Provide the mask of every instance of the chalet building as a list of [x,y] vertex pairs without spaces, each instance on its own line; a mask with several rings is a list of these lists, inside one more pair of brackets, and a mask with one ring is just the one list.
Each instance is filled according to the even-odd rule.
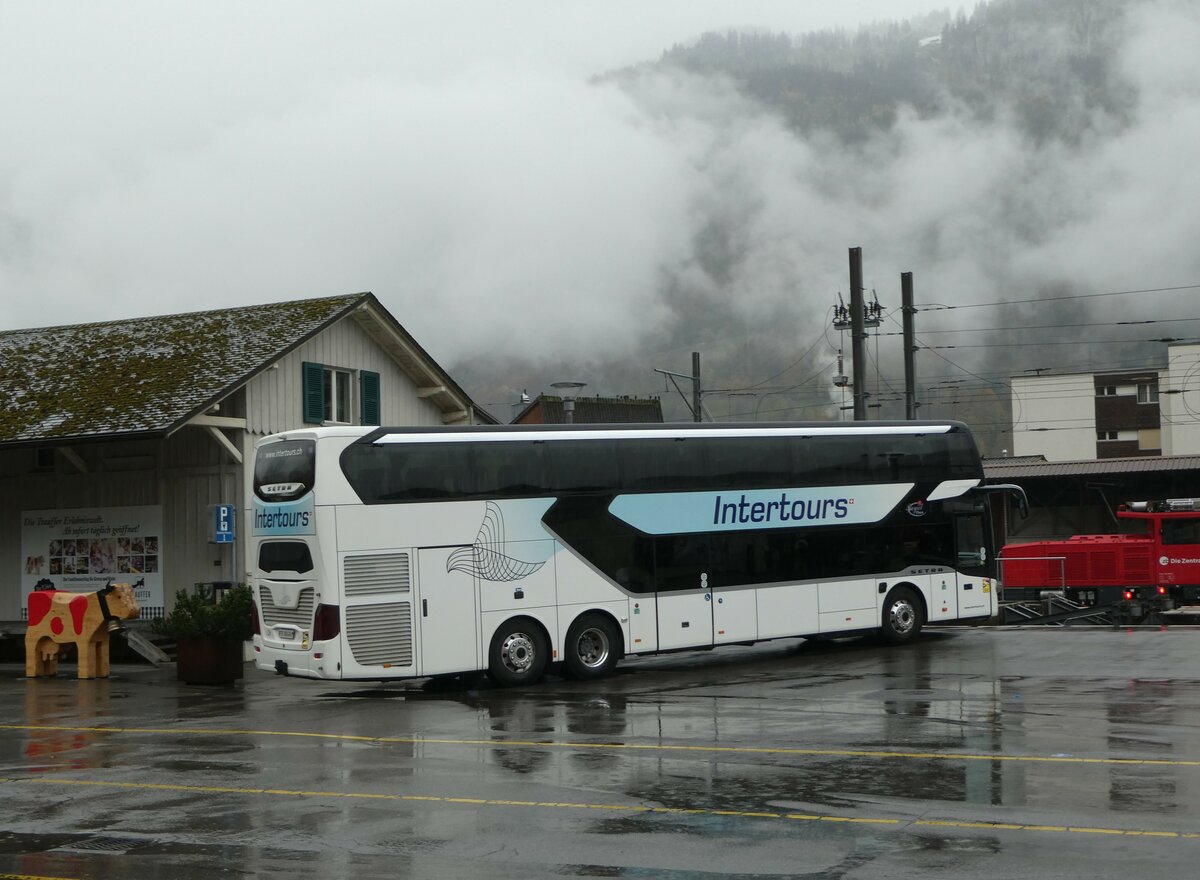
[[254,441],[264,435],[308,425],[337,424],[440,425],[494,423],[369,292],[350,295],[100,323],[0,332],[0,567],[0,620],[21,620],[26,593],[39,586],[84,591],[100,588],[108,579],[135,583],[144,618],[162,616],[176,593],[195,584],[244,581],[246,567],[241,537]]
[[[664,422],[661,401],[657,398],[613,397],[579,397],[574,399],[573,423],[582,424],[611,423],[660,423]],[[513,424],[562,424],[567,422],[565,401],[558,396],[542,394],[532,401],[513,419]]]

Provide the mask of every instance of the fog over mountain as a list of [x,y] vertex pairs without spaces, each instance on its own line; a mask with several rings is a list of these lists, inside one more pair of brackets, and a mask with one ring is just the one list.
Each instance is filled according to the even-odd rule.
[[[200,129],[181,108],[214,98],[199,63],[164,90],[140,76],[105,75],[128,98],[59,114],[44,104],[52,83],[86,89],[87,70],[65,72],[28,39],[0,67],[10,83],[32,85],[0,100],[7,119],[38,118],[39,129],[17,131],[0,160],[0,289],[5,291],[4,327],[41,326],[370,289],[475,398],[504,419],[523,388],[534,394],[560,378],[586,381],[585,394],[665,393],[654,367],[689,373],[692,350],[702,353],[707,410],[714,418],[836,418],[841,398],[830,384],[841,339],[828,325],[838,294],[848,298],[847,248],[863,247],[865,282],[889,312],[880,332],[899,332],[899,273],[914,272],[917,303],[957,306],[918,314],[922,345],[917,364],[924,385],[966,379],[958,406],[942,390],[922,390],[928,416],[969,415],[987,431],[1003,422],[1001,378],[1032,367],[1126,366],[1163,356],[1163,346],[1114,341],[1197,336],[1196,289],[991,308],[966,305],[1200,284],[1200,176],[1194,156],[1200,119],[1200,5],[1182,1],[995,0],[969,14],[936,13],[902,25],[804,35],[756,30],[681,35],[656,58],[584,75],[543,66],[502,64],[482,51],[476,64],[415,76],[385,54],[359,56],[343,70],[314,44],[311,62],[242,70],[247,89],[227,85]],[[884,417],[902,414],[899,336],[870,340],[869,385]],[[1150,327],[1080,327],[1114,320],[1182,319]],[[980,343],[1066,341],[1074,344],[973,349]],[[164,70],[173,69],[171,46],[152,47]],[[685,415],[672,390],[669,415]],[[311,87],[278,101],[299,80]],[[1040,331],[995,328],[1056,324]]]
[[[850,342],[827,328],[837,293],[848,296],[847,247],[864,247],[865,280],[890,312],[879,332],[899,332],[899,272],[914,271],[918,303],[947,305],[918,315],[918,332],[956,328],[967,332],[922,334],[917,372],[938,389],[922,391],[926,415],[970,417],[998,453],[1008,398],[1004,378],[1034,367],[1081,369],[1136,365],[1162,358],[1165,346],[1118,341],[1197,336],[1197,324],[1182,322],[1139,328],[1083,325],[1200,316],[1193,305],[1198,289],[1097,298],[1090,294],[1200,283],[1198,202],[1200,177],[1191,154],[1200,125],[1200,62],[1186,47],[1200,32],[1200,9],[1183,3],[1124,4],[1013,4],[1028,20],[1005,21],[986,9],[956,21],[925,53],[930,64],[968,39],[992,44],[982,55],[994,67],[975,83],[931,77],[917,84],[925,106],[865,99],[850,75],[840,82],[848,107],[865,103],[877,116],[864,122],[829,114],[830,128],[806,126],[803,112],[816,103],[810,91],[797,106],[763,74],[783,66],[749,64],[754,46],[778,41],[718,36],[667,54],[666,61],[612,77],[637,110],[630,124],[667,149],[671,171],[651,201],[668,235],[659,241],[653,296],[643,300],[615,290],[606,300],[633,320],[623,339],[606,326],[604,352],[576,337],[571,327],[598,328],[590,317],[565,314],[549,340],[538,337],[544,359],[515,358],[506,373],[533,385],[556,376],[608,379],[613,390],[655,388],[644,377],[651,366],[689,371],[688,350],[703,352],[706,387],[741,389],[735,394],[706,397],[710,415],[781,418],[837,417],[831,384],[836,346]],[[883,415],[903,415],[899,336],[868,341],[868,384]],[[706,47],[717,69],[730,54],[741,60],[736,76],[700,71]],[[465,375],[487,376],[488,356],[458,360]],[[975,304],[1039,299],[1005,308],[962,308]],[[894,43],[916,42],[919,34],[892,29]]]

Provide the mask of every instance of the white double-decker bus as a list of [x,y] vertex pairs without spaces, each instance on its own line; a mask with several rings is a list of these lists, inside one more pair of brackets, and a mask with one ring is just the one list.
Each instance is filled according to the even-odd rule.
[[997,613],[998,588],[981,461],[966,426],[951,422],[418,428],[333,427],[297,430],[264,438],[256,445],[247,560],[256,609],[255,648],[258,668],[320,679],[381,679],[486,672],[506,687],[537,681],[553,662],[574,678],[602,677],[624,656],[790,637],[836,636],[877,630],[891,644],[911,642],[925,625],[985,621]]

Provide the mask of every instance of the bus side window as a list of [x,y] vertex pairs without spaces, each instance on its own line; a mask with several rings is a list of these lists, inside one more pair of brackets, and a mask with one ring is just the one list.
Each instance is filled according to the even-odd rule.
[[979,514],[957,514],[955,518],[957,565],[962,569],[977,568],[985,564],[987,560],[984,551],[986,545],[983,524],[983,516]]
[[866,475],[867,457],[860,438],[846,438],[814,437],[801,440],[796,457],[796,467],[801,478],[797,485],[846,485],[868,482]]
[[708,573],[710,568],[710,541],[707,535],[685,534],[656,537],[654,542],[655,558],[655,577],[658,591],[697,589],[707,584],[700,576]]
[[384,498],[391,501],[450,500],[474,494],[474,475],[470,463],[467,444],[459,443],[402,444],[393,448],[390,492]]
[[624,559],[627,564],[614,566],[614,580],[623,587],[635,593],[654,592],[653,564],[654,560],[653,545],[650,538],[637,536],[619,539],[625,548]]
[[766,438],[756,442],[743,438],[715,438],[708,441],[705,448],[707,483],[713,487],[735,489],[765,487],[782,488],[799,484],[792,453],[797,441],[792,438]]
[[618,472],[616,448],[614,444],[602,441],[582,440],[555,440],[547,442],[545,452],[547,465],[550,494],[593,491],[606,492],[616,492],[618,485]]
[[696,440],[670,438],[662,439],[628,440],[621,445],[618,454],[621,488],[627,491],[655,490],[666,491],[684,491],[704,488],[708,479],[703,459],[703,446]]
[[476,491],[483,496],[513,496],[550,494],[545,471],[544,452],[544,443],[529,441],[510,441],[475,445],[472,451],[473,467],[476,477]]

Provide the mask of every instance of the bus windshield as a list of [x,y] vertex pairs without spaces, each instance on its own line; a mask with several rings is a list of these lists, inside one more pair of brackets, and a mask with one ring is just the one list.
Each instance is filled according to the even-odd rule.
[[302,439],[281,441],[259,449],[255,459],[253,490],[258,499],[274,502],[289,501],[300,497],[312,489],[315,481],[315,464],[316,444],[314,440]]

